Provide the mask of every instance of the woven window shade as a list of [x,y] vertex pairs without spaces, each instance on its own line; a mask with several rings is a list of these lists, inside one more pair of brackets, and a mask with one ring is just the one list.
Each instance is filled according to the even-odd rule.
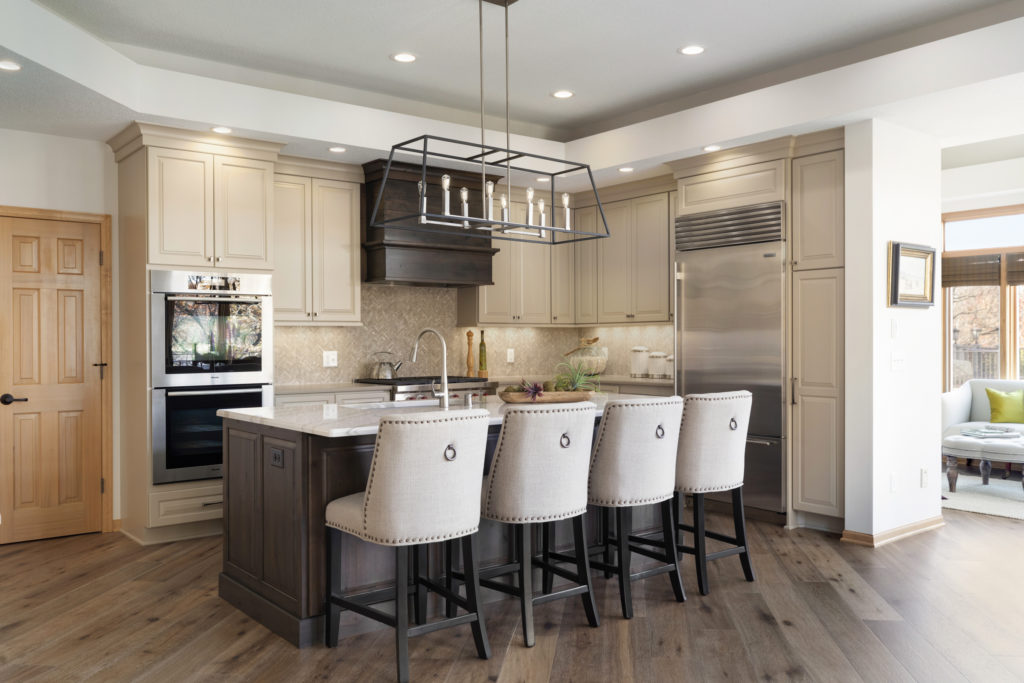
[[[953,256],[942,256],[942,287],[1000,285],[1000,255]],[[1024,263],[1022,263],[1022,276],[1024,276]]]
[[1008,285],[1024,285],[1024,252],[1019,252],[1015,253],[1010,253],[1006,255],[1007,261],[1007,281]]

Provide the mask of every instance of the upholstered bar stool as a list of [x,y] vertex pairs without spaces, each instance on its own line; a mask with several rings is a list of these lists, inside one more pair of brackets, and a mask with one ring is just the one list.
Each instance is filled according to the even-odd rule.
[[[482,516],[487,519],[515,525],[514,531],[516,551],[513,562],[480,569],[480,583],[485,587],[516,596],[520,599],[524,640],[527,647],[534,646],[533,606],[553,600],[580,594],[590,626],[598,627],[599,621],[587,560],[584,516],[587,505],[587,483],[596,407],[592,402],[507,406],[500,435],[483,492]],[[531,525],[572,518],[577,571],[572,572],[560,566],[546,565],[531,552]],[[547,569],[576,584],[568,588],[535,596],[532,577],[533,565]],[[518,586],[497,582],[496,578],[512,574],[518,578]]]
[[[681,552],[694,555],[700,593],[706,596],[709,591],[707,569],[707,561],[738,554],[746,581],[754,580],[745,537],[745,522],[742,492],[746,438],[753,395],[748,391],[730,392],[686,395],[679,439],[675,491],[678,529],[693,532],[694,546],[678,545]],[[704,494],[732,490],[732,507],[735,538],[705,530]],[[693,501],[693,526],[682,524],[682,497],[691,493]],[[730,548],[708,554],[706,550],[706,537],[732,544]]]
[[[479,610],[476,539],[480,516],[480,489],[486,449],[489,412],[484,410],[464,410],[449,412],[428,412],[381,418],[366,490],[329,502],[325,513],[328,537],[327,572],[329,585],[326,638],[328,647],[337,646],[340,612],[344,608],[396,628],[398,681],[409,680],[408,638],[444,628],[470,623],[479,657],[487,660],[490,654],[483,617]],[[340,595],[343,583],[338,562],[342,532],[372,543],[396,547],[395,587],[353,595]],[[466,591],[465,599],[419,573],[427,569],[417,561],[411,583],[408,574],[410,546],[417,557],[419,545],[461,538]],[[421,621],[420,598],[424,588],[436,592],[468,613],[410,627],[408,601],[411,592],[417,592],[417,621]],[[371,605],[394,600],[394,615],[375,609]]]
[[[615,512],[616,521],[614,539],[608,535],[609,520],[605,519],[603,545],[604,561],[590,560],[591,568],[605,570],[617,575],[623,618],[632,619],[631,581],[667,573],[677,601],[686,601],[679,573],[672,508],[679,432],[684,399],[675,396],[667,398],[636,399],[608,401],[605,406],[590,466],[588,503]],[[661,543],[652,543],[641,537],[631,536],[633,507],[660,503],[662,522]],[[660,565],[631,574],[631,556],[633,552],[661,561]],[[617,552],[617,562],[612,565],[608,554],[613,547]],[[569,559],[546,548],[548,556],[556,559]],[[549,589],[549,575],[545,572],[545,589]],[[643,545],[657,545],[661,550],[651,550]],[[554,533],[546,533],[546,545]]]

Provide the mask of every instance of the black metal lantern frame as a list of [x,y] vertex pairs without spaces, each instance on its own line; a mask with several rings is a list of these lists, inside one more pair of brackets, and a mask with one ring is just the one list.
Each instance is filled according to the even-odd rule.
[[[471,238],[504,240],[555,245],[608,237],[610,233],[589,165],[475,142],[468,142],[431,135],[423,135],[393,146],[384,170],[384,174],[371,216],[370,226],[449,235],[455,232]],[[540,211],[537,221],[517,222],[508,220],[509,211],[494,210],[497,192],[503,188],[511,202],[513,174],[534,178],[547,177],[550,188],[550,220]],[[417,156],[420,162],[421,179],[418,185],[417,213],[384,218],[381,214],[381,205],[389,180],[389,176],[396,154]],[[570,207],[564,202],[555,202],[559,195],[557,184],[566,175],[584,171],[587,175],[600,221],[595,231],[580,230],[572,224]],[[479,193],[483,216],[469,216],[468,202],[457,195],[454,202],[444,196],[456,188],[444,189],[441,196],[431,196],[431,189],[427,182],[428,168],[432,177],[446,165],[458,167],[451,170],[480,170],[480,188],[469,191]],[[488,174],[503,173],[498,185],[491,184],[493,191],[488,193]],[[460,208],[445,212],[450,204]]]

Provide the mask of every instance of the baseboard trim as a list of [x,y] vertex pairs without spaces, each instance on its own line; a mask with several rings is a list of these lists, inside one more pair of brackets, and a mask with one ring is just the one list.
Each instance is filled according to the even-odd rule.
[[941,515],[905,525],[874,535],[844,529],[840,540],[844,542],[874,548],[920,533],[944,526],[944,521]]
[[116,532],[120,531],[122,526],[121,519],[114,519],[112,522],[111,532]]

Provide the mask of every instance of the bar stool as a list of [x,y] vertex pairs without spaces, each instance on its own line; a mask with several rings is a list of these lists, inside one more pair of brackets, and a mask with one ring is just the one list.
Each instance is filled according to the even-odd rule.
[[[738,554],[746,580],[754,581],[746,540],[742,491],[746,440],[753,394],[743,391],[686,395],[679,439],[675,494],[678,529],[694,533],[694,546],[684,546],[679,542],[679,551],[694,555],[700,593],[708,595],[707,561]],[[704,494],[732,490],[732,507],[735,538],[705,530]],[[692,493],[694,522],[692,526],[682,524],[682,497]],[[730,544],[735,547],[707,554],[705,539],[710,538]]]
[[[326,638],[329,648],[337,645],[341,609],[350,610],[395,628],[398,675],[399,682],[409,680],[408,638],[440,629],[470,623],[479,657],[486,660],[490,655],[483,615],[479,612],[476,537],[480,516],[480,488],[486,449],[489,414],[487,410],[462,410],[455,412],[410,413],[399,417],[385,417],[380,422],[366,490],[329,502],[325,513],[328,539],[327,574],[329,583]],[[352,595],[341,595],[342,580],[339,559],[342,531],[374,544],[396,547],[395,587]],[[409,549],[419,558],[418,545],[443,541],[461,538],[463,548],[466,597],[447,591],[444,587],[419,573],[425,570],[417,560],[411,583],[408,574]],[[410,627],[408,598],[411,591],[417,594],[417,621],[422,621],[421,595],[426,596],[424,589],[433,590],[468,613],[463,615]],[[393,615],[370,606],[387,600],[396,602]]]
[[[667,573],[677,601],[685,602],[685,594],[680,578],[673,520],[673,494],[680,423],[683,411],[683,398],[675,396],[667,398],[636,399],[609,401],[605,405],[590,467],[588,503],[602,508],[604,519],[603,541],[597,552],[604,552],[604,561],[591,560],[590,566],[617,575],[623,618],[632,619],[631,582]],[[633,507],[660,503],[662,523],[661,541],[631,535]],[[634,573],[630,572],[632,552],[662,561],[661,565]],[[617,520],[614,539],[609,535],[610,513],[613,509]],[[617,564],[611,564],[612,549],[617,550]],[[561,559],[565,556],[548,551],[553,558]],[[660,551],[648,549],[644,545],[659,546]],[[549,574],[545,573],[545,588],[549,587]],[[552,534],[545,534],[546,545]]]
[[[515,556],[513,562],[480,569],[480,585],[518,597],[520,601],[525,645],[531,648],[534,644],[533,605],[580,594],[589,624],[597,628],[599,621],[587,559],[584,517],[587,505],[587,477],[594,426],[596,405],[589,402],[566,404],[528,405],[506,406],[500,435],[483,492],[482,516],[487,519],[515,525]],[[531,525],[570,518],[573,524],[576,572],[545,563],[531,553]],[[532,566],[540,566],[578,585],[555,592],[533,596]],[[518,587],[498,582],[493,579],[511,574],[518,577]]]

